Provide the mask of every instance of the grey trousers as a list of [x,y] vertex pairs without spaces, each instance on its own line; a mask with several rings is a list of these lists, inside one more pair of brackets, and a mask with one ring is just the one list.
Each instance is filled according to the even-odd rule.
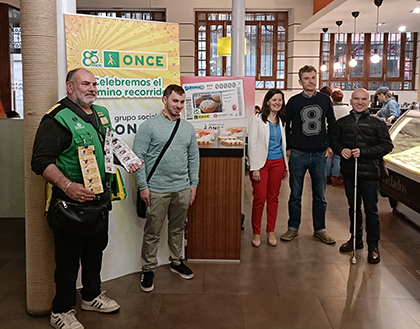
[[167,215],[168,217],[168,244],[170,252],[170,261],[176,266],[182,258],[182,243],[185,223],[191,197],[191,189],[189,188],[181,191],[169,193],[150,193],[150,205],[147,209],[142,248],[141,257],[143,271],[154,271],[157,266],[157,254],[161,231]]

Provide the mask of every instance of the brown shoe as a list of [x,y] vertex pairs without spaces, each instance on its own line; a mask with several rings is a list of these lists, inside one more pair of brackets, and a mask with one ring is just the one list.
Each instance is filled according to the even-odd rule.
[[332,181],[331,185],[335,187],[342,186],[343,186],[343,181],[338,177],[332,177]]
[[[339,249],[340,252],[349,252],[353,251],[353,238],[350,238],[349,240],[341,245]],[[358,241],[356,239],[356,249],[363,249],[363,242],[362,240]]]
[[327,176],[326,179],[326,183],[327,185],[332,183],[332,177],[331,176]]
[[380,262],[380,255],[378,247],[373,247],[369,246],[368,251],[368,262],[374,264],[376,264]]

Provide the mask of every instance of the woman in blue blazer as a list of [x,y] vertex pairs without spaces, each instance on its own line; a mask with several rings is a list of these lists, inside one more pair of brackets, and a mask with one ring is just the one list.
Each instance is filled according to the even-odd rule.
[[265,203],[267,202],[267,225],[266,230],[268,243],[272,246],[277,246],[277,240],[274,233],[277,216],[279,189],[280,191],[281,182],[287,175],[288,165],[286,156],[286,145],[284,125],[285,121],[285,101],[283,92],[278,89],[271,89],[265,95],[262,106],[261,113],[257,113],[252,116],[249,123],[248,146],[248,151],[250,170],[250,177],[253,188],[253,195],[252,218],[253,238],[252,243],[254,247],[259,247],[261,243],[260,233],[262,217]]

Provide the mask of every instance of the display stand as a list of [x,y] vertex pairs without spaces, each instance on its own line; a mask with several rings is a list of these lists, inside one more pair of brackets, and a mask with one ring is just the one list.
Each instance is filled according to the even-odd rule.
[[211,144],[200,146],[200,166],[199,183],[196,200],[189,210],[187,228],[187,259],[192,260],[225,260],[240,261],[241,215],[242,169],[244,151],[243,146],[223,146],[216,141]]

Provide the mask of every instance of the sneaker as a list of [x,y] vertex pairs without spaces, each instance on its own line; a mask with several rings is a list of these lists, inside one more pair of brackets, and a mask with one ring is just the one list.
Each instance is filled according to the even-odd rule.
[[154,272],[152,271],[143,271],[142,273],[140,285],[141,290],[145,292],[149,292],[153,290],[154,289],[154,285],[153,281],[154,277]]
[[53,313],[52,311],[50,321],[51,326],[57,329],[84,329],[84,326],[77,320],[75,316],[76,312],[73,308],[71,310],[65,313]]
[[101,293],[101,294],[91,301],[88,301],[82,300],[81,307],[84,310],[93,311],[97,311],[97,312],[110,314],[119,312],[120,308],[120,305],[114,300],[104,295],[106,291],[105,291]]
[[318,238],[323,242],[327,244],[335,244],[336,242],[336,240],[334,239],[326,233],[324,232],[316,232],[315,231],[314,236]]
[[183,262],[183,260],[180,260],[180,264],[178,266],[170,265],[170,271],[171,271],[180,275],[182,278],[187,279],[192,279],[194,276],[194,274],[190,268],[186,266]]
[[299,230],[294,230],[288,229],[287,232],[286,232],[280,236],[280,239],[286,241],[290,241],[299,234],[298,231]]

